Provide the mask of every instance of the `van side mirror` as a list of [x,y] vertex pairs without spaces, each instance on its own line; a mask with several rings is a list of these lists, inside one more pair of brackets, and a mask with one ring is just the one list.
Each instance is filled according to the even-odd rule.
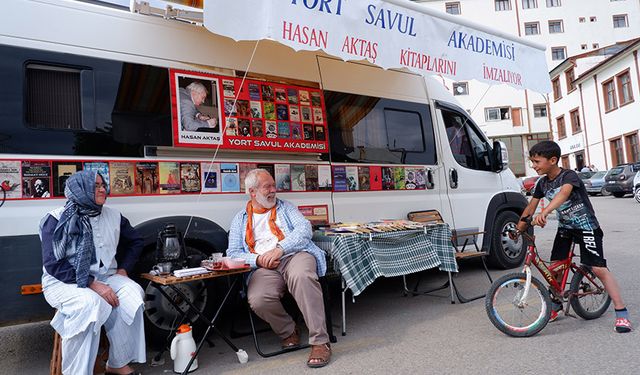
[[491,162],[492,170],[498,173],[503,171],[507,169],[509,161],[508,155],[508,151],[505,143],[500,141],[494,141],[493,146],[491,152]]

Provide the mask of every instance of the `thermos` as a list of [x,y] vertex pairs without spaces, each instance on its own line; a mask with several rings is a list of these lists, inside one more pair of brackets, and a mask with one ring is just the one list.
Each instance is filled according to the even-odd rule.
[[[176,335],[172,341],[170,351],[171,358],[174,362],[174,372],[181,373],[185,370],[190,360],[195,354],[196,348],[196,344],[193,338],[191,326],[184,324],[178,328]],[[195,358],[189,370],[189,372],[196,370],[198,366],[197,358]]]

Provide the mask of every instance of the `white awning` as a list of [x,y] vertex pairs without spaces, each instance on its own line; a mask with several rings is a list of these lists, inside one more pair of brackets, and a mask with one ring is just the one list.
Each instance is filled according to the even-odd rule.
[[206,0],[204,7],[204,25],[211,32],[237,40],[273,40],[297,50],[321,50],[345,60],[366,60],[383,68],[405,68],[423,75],[440,75],[458,81],[474,79],[491,84],[503,83],[521,89],[529,89],[542,93],[549,93],[551,88],[545,56],[545,47],[444,13],[437,12],[407,0]]

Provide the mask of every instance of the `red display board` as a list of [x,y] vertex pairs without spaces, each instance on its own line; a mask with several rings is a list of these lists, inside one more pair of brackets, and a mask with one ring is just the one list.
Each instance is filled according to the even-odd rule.
[[[244,80],[238,78],[179,70],[170,70],[170,78],[174,140],[175,146],[267,151],[324,153],[328,153],[327,128],[327,120],[323,94],[319,89],[254,80]],[[203,99],[202,92],[207,92]]]

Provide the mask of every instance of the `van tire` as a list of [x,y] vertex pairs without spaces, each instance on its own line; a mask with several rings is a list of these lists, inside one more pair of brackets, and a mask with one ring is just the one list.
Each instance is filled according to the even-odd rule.
[[505,231],[516,226],[519,220],[519,215],[513,211],[502,211],[496,217],[491,235],[491,250],[489,256],[489,261],[492,266],[502,269],[509,269],[517,267],[523,263],[526,254],[524,241],[521,236],[516,242],[509,239]]

